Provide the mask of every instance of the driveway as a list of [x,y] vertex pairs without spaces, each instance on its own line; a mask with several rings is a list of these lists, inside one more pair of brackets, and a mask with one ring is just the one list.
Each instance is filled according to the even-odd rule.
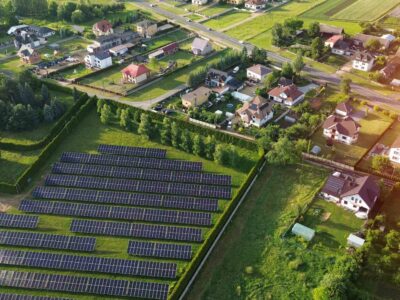
[[308,84],[310,85],[303,86],[298,88],[301,92],[305,94],[310,91],[318,88],[319,86],[315,84]]

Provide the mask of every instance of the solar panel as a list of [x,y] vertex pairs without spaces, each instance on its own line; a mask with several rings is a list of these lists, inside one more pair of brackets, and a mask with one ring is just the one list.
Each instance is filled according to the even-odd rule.
[[202,162],[194,162],[178,160],[163,159],[153,158],[133,157],[113,155],[102,155],[82,153],[68,152],[64,152],[60,159],[61,162],[72,163],[97,164],[102,165],[108,165],[128,167],[146,168],[157,169],[162,169],[184,171],[202,171]]
[[201,184],[214,185],[231,185],[231,177],[224,175],[199,172],[169,171],[171,170],[141,169],[127,167],[123,167],[99,165],[92,165],[69,163],[55,163],[52,169],[52,172],[58,174],[66,174],[83,175],[118,178],[134,179],[158,181],[173,182],[180,182]]
[[113,154],[124,155],[133,156],[146,157],[165,158],[166,156],[166,150],[164,149],[154,148],[132,147],[128,146],[106,145],[102,144],[98,146],[98,150],[100,153]]
[[72,232],[101,235],[114,236],[124,236],[148,239],[165,240],[171,240],[193,242],[202,242],[202,229],[185,227],[178,227],[159,225],[141,224],[117,222],[111,222],[87,220],[73,220],[70,229]]
[[212,222],[210,213],[200,212],[165,210],[129,207],[101,205],[74,203],[47,201],[28,200],[24,199],[19,206],[19,210],[31,213],[49,214],[98,218],[129,220],[149,222],[169,223],[184,224],[202,226],[210,226]]
[[31,195],[35,198],[58,200],[65,200],[86,202],[110,204],[130,205],[135,206],[157,207],[174,208],[187,210],[216,211],[218,210],[218,199],[210,199],[157,194],[143,194],[112,191],[87,190],[83,189],[69,189],[61,187],[49,187],[43,186],[41,187],[36,187]]
[[25,272],[21,272],[2,270],[0,273],[0,287],[6,287],[19,288],[51,291],[86,294],[93,294],[107,296],[127,297],[153,299],[158,299],[162,300],[167,299],[169,286],[166,284],[147,282],[142,282],[88,277],[84,277],[65,275]]
[[37,296],[23,295],[17,294],[0,294],[0,300],[68,300],[70,299],[62,298],[49,297]]
[[163,182],[156,182],[126,179],[106,178],[69,175],[52,174],[47,176],[45,184],[49,186],[59,186],[107,190],[128,191],[134,192],[153,193],[200,197],[208,197],[222,199],[231,199],[231,187],[227,186],[214,186],[190,184],[185,183]]
[[61,250],[84,251],[91,252],[95,250],[96,238],[90,237],[84,237],[68,236],[48,234],[27,232],[5,231],[0,231],[0,244],[3,245],[16,246],[20,246],[34,248],[44,248]]
[[132,255],[150,257],[166,258],[177,259],[190,260],[192,257],[192,248],[190,245],[168,244],[148,242],[138,241],[130,241],[128,248],[128,254]]
[[0,265],[30,267],[52,269],[102,273],[123,275],[173,279],[176,278],[177,265],[174,263],[143,261],[121,259],[107,258],[91,256],[84,256],[36,252],[0,249]]
[[39,218],[38,216],[16,215],[10,214],[0,213],[0,227],[17,228],[22,228],[33,229],[37,227],[38,226]]

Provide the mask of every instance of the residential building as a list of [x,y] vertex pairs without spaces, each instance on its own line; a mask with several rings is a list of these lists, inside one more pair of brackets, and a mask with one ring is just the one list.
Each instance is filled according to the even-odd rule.
[[361,126],[349,116],[343,118],[339,116],[335,115],[330,115],[325,121],[323,125],[323,134],[326,138],[347,144],[352,144],[358,141],[359,134],[359,130]]
[[122,73],[124,82],[134,83],[137,84],[146,81],[150,76],[150,70],[143,64],[131,64],[125,68],[121,71]]
[[226,86],[226,85],[229,75],[228,73],[223,71],[212,68],[210,68],[207,73],[205,80],[206,87],[207,86],[211,88],[218,87],[222,87]]
[[156,51],[149,54],[148,57],[149,59],[153,58],[160,59],[166,56],[171,55],[175,53],[179,50],[179,46],[178,43],[174,42],[161,48]]
[[357,217],[364,218],[368,217],[369,212],[374,208],[380,195],[380,189],[378,185],[372,177],[373,176],[362,176],[360,177],[354,174],[346,174],[339,172],[334,172],[328,179],[320,194],[323,198],[355,213]]
[[344,56],[342,55],[350,56],[352,55],[351,42],[343,39],[336,42],[334,46],[331,48],[331,52],[334,54]]
[[104,69],[108,67],[112,66],[112,60],[111,55],[107,52],[97,52],[95,53],[90,53],[86,55],[84,60],[85,62],[86,67],[91,69],[93,68],[100,69]]
[[27,64],[35,64],[41,61],[41,57],[40,54],[37,50],[25,45],[23,45],[19,50],[17,54],[20,57],[21,61]]
[[96,41],[91,45],[90,44],[87,48],[88,52],[92,53],[94,52],[101,51],[105,51],[120,45],[128,43],[131,43],[135,45],[141,41],[141,38],[139,34],[135,32],[129,30],[121,33],[116,33],[108,35],[104,35],[97,37]]
[[30,25],[29,28],[29,32],[30,32],[41,38],[48,38],[56,34],[55,30],[51,29],[47,27],[36,26],[34,25]]
[[341,35],[344,33],[344,29],[341,27],[334,26],[332,25],[324,24],[320,24],[320,34],[327,37],[335,35]]
[[250,102],[246,102],[241,108],[236,111],[236,113],[241,119],[245,126],[252,126],[261,127],[273,118],[274,114],[272,107],[273,107],[273,103],[264,98],[260,96],[256,96]]
[[257,11],[262,10],[266,8],[266,2],[263,0],[247,0],[245,3],[245,8],[253,11]]
[[8,31],[7,32],[8,35],[17,35],[22,31],[27,31],[27,30],[29,27],[29,25],[23,24],[19,25],[18,25],[10,27]]
[[199,38],[195,38],[192,43],[192,51],[194,55],[204,56],[207,55],[213,51],[211,43],[207,40]]
[[98,37],[99,36],[109,35],[114,33],[112,25],[108,20],[101,20],[93,25],[92,30],[94,34]]
[[158,31],[157,27],[157,23],[154,22],[149,20],[145,20],[140,22],[137,24],[137,33],[141,36],[145,38],[150,38],[154,36],[157,32]]
[[247,78],[247,79],[252,80],[258,82],[262,82],[268,74],[272,72],[273,71],[269,68],[265,66],[260,64],[257,64],[247,68],[246,72]]
[[390,148],[388,156],[390,160],[391,161],[395,163],[400,163],[400,137],[398,137],[393,143]]
[[324,43],[325,47],[330,47],[331,49],[335,46],[337,42],[338,42],[344,39],[343,35],[339,34],[341,35],[334,35],[327,39]]
[[229,4],[235,5],[239,5],[243,4],[245,0],[226,0],[226,3]]
[[380,44],[381,45],[381,49],[386,50],[389,48],[391,41],[388,39],[371,35],[365,34],[360,33],[360,34],[355,35],[353,38],[354,43],[356,46],[363,47],[365,48],[369,41],[373,40],[377,40]]
[[374,65],[375,59],[369,52],[365,51],[357,51],[353,58],[352,65],[353,68],[358,70],[368,72],[372,69]]
[[400,57],[396,56],[391,59],[388,62],[384,68],[380,70],[380,72],[385,80],[389,80],[393,78],[393,77],[400,69]]
[[129,50],[135,46],[135,45],[131,43],[127,43],[109,49],[109,53],[114,56],[121,56],[127,53],[128,53]]
[[350,105],[348,101],[346,101],[338,104],[335,109],[335,113],[340,116],[345,117],[350,116],[351,112],[353,111],[353,107]]
[[22,46],[26,46],[32,48],[36,48],[40,46],[41,45],[46,43],[46,41],[43,37],[39,39],[35,34],[30,34],[24,31],[16,35],[14,39],[14,45],[16,49],[20,49]]
[[182,102],[182,106],[188,109],[190,108],[197,107],[208,101],[209,97],[212,93],[211,89],[202,86],[191,92],[182,95],[181,98]]
[[208,3],[208,0],[192,0],[192,4],[195,5],[204,5]]
[[291,85],[283,86],[279,86],[273,89],[268,92],[269,99],[273,100],[277,102],[282,103],[289,106],[293,106],[304,99],[305,95],[305,94],[298,89],[296,85],[292,84]]

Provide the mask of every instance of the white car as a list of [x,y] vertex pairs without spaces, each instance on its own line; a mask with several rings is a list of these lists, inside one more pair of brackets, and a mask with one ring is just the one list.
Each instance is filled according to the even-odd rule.
[[241,69],[239,68],[241,67],[237,66],[233,69],[233,73],[235,74]]

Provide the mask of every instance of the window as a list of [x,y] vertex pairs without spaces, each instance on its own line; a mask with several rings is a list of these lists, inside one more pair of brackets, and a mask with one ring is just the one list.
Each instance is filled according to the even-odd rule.
[[357,208],[357,206],[355,205],[353,205],[353,208]]
[[344,204],[347,205],[349,203],[346,201],[344,201]]

